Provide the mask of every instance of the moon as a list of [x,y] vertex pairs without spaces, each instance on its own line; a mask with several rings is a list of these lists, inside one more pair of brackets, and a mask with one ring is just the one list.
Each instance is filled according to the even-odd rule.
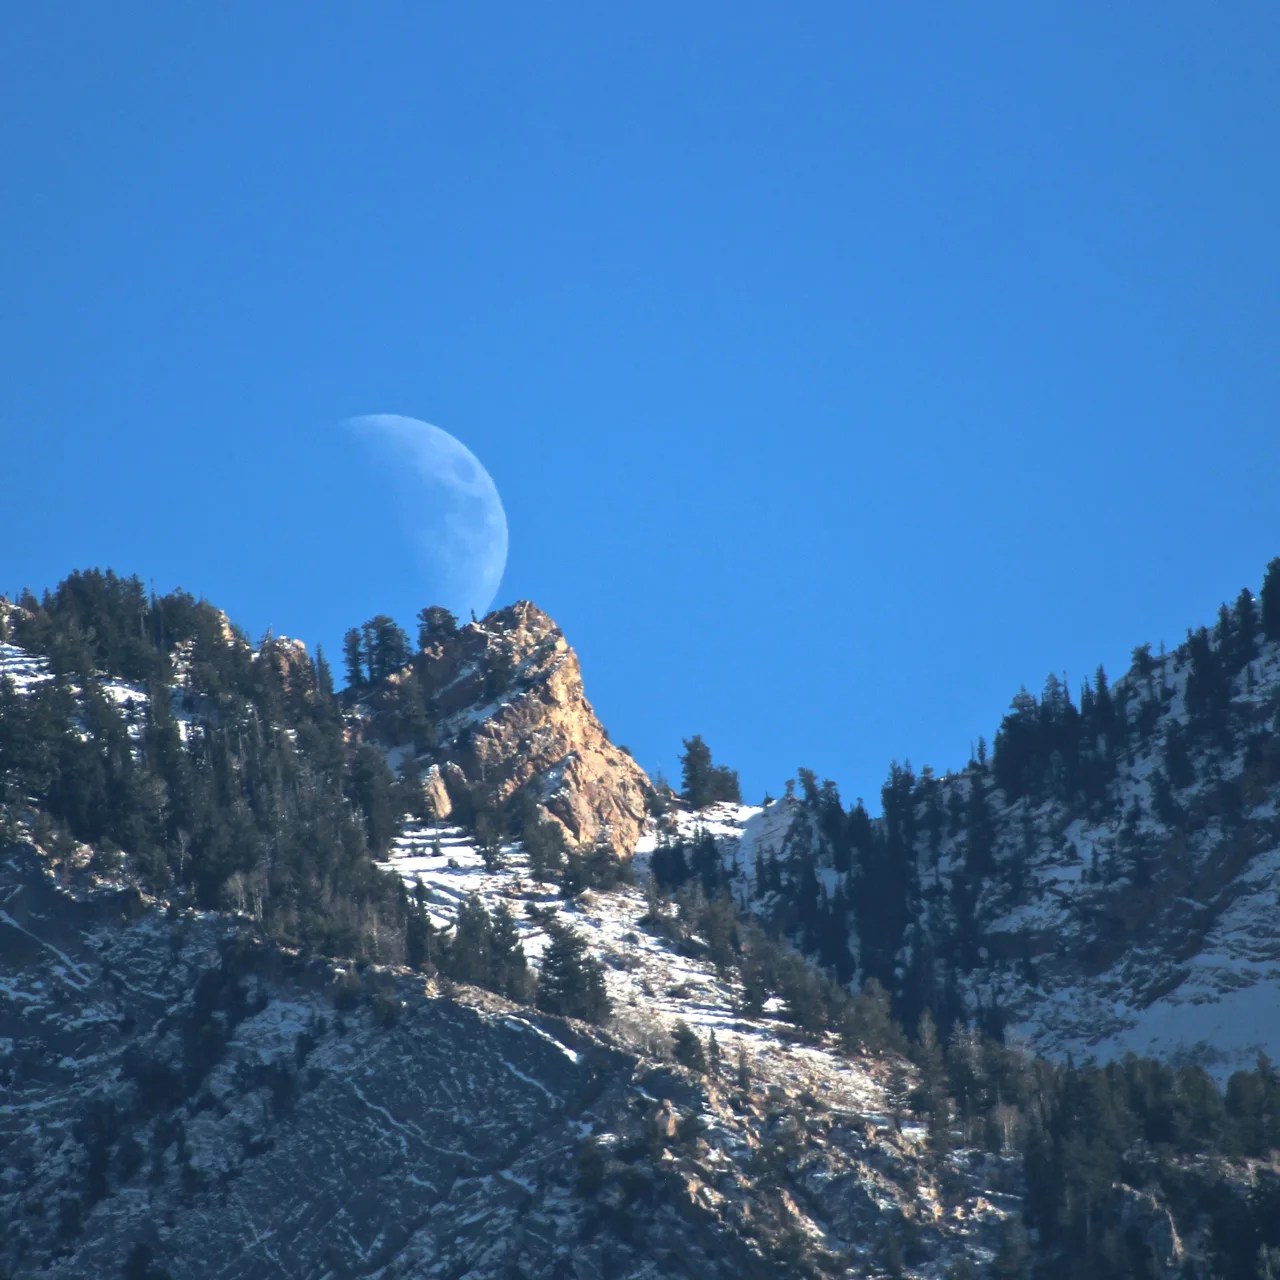
[[496,484],[477,457],[454,436],[429,422],[396,414],[374,414],[348,418],[343,425],[367,443],[379,460],[393,469],[402,502],[401,519],[406,535],[426,571],[427,604],[442,604],[465,621],[473,610],[477,618],[487,613],[495,598],[506,566],[509,538],[505,511]]

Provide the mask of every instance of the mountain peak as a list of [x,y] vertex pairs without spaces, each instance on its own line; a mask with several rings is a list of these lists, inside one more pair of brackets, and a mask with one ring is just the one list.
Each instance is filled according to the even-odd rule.
[[644,825],[652,783],[629,755],[613,744],[585,694],[578,657],[553,619],[533,602],[524,599],[457,629],[437,628],[401,678],[390,716],[384,706],[373,713],[368,734],[398,747],[406,733],[407,713],[421,709],[435,727],[428,741],[416,740],[413,753],[426,769],[426,792],[437,817],[446,818],[476,790],[500,805],[523,791],[563,828],[570,843],[582,847],[604,840],[619,854],[631,855]]

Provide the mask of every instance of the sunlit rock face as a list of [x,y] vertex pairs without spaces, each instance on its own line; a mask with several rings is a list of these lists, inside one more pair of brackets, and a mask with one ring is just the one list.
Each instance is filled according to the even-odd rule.
[[438,708],[440,743],[432,758],[439,771],[426,770],[438,816],[443,817],[441,786],[452,808],[461,786],[482,786],[500,802],[524,788],[562,825],[572,845],[589,846],[602,839],[624,856],[633,852],[645,821],[652,784],[632,758],[613,744],[585,695],[579,660],[554,621],[535,605],[524,600],[436,640],[419,655],[414,669]]

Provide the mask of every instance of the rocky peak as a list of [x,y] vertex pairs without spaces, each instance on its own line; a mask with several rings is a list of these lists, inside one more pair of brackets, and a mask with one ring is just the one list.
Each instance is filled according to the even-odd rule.
[[447,817],[465,790],[481,789],[499,803],[524,789],[564,830],[571,844],[586,847],[603,838],[620,854],[631,855],[643,827],[653,784],[630,756],[613,744],[585,695],[579,659],[552,618],[530,601],[521,601],[453,631],[439,630],[399,680],[402,685],[414,680],[433,725],[434,747],[424,755],[428,793],[438,817]]
[[305,643],[288,637],[268,635],[262,642],[256,654],[256,660],[267,663],[279,676],[286,691],[291,690],[297,682],[301,681],[303,688],[309,687],[312,681],[312,670]]

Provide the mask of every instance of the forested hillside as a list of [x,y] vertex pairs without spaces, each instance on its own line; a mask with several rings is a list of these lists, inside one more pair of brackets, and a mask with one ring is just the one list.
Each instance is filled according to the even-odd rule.
[[[576,1148],[571,1125],[541,1152],[552,1208],[468,1186],[440,1220],[537,1223],[510,1251],[557,1275],[573,1230],[605,1221],[609,1251],[641,1277],[671,1215],[694,1214],[696,1249],[732,1248],[740,1274],[1228,1278],[1280,1275],[1280,1078],[1268,1055],[1280,1036],[1280,934],[1274,906],[1280,863],[1280,561],[1273,562],[1257,601],[1248,591],[1170,654],[1135,649],[1131,670],[1112,683],[1101,670],[1074,696],[1053,676],[1039,698],[1020,691],[994,737],[958,774],[891,765],[878,818],[805,769],[763,808],[742,807],[737,778],[695,734],[684,742],[683,797],[656,786],[609,739],[583,696],[576,658],[551,620],[526,602],[462,629],[443,609],[423,609],[416,648],[392,619],[378,616],[347,634],[345,690],[337,691],[322,655],[270,635],[255,646],[210,604],[101,571],[75,573],[51,593],[0,606],[0,819],[10,847],[4,938],[18,941],[0,978],[0,1065],[19,1105],[5,1139],[42,1143],[40,1166],[13,1156],[0,1179],[0,1195],[31,1218],[14,1259],[118,1258],[128,1276],[160,1276],[206,1228],[218,1197],[268,1181],[281,1212],[313,1214],[320,1201],[281,1182],[270,1144],[303,1161],[334,1117],[386,1153],[363,1175],[398,1185],[395,1212],[366,1208],[399,1243],[384,1257],[369,1230],[327,1245],[349,1265],[459,1267],[489,1247],[469,1230],[447,1247],[401,1179],[435,1159],[432,1110],[402,1113],[382,1066],[347,1082],[352,1061],[404,1065],[401,1018],[454,1035],[450,1002],[464,997],[510,1062],[467,1059],[475,1079],[525,1060],[508,1012],[585,1021],[614,1098]],[[551,1069],[564,1045],[516,1081],[590,1112],[596,1078]],[[148,1147],[153,1189],[178,1224],[158,1236],[135,1217]],[[538,1127],[527,1113],[517,1134],[493,1133],[494,1169],[517,1168]],[[256,1242],[264,1225],[237,1206],[226,1239]],[[329,1156],[329,1196],[363,1194]],[[271,1258],[248,1251],[242,1274],[270,1275]],[[655,1118],[654,1070],[673,1072]],[[182,974],[159,977],[166,954],[184,957]]]
[[1021,689],[988,748],[982,740],[964,770],[942,775],[895,761],[881,791],[882,816],[872,819],[861,799],[846,808],[835,786],[802,769],[785,791],[798,802],[797,819],[769,840],[728,840],[723,873],[740,902],[770,921],[842,983],[875,978],[889,990],[898,1016],[911,1027],[927,1007],[944,1027],[971,1020],[996,1035],[1014,1024],[1047,1050],[1179,1052],[1226,1071],[1280,1045],[1275,993],[1280,967],[1273,888],[1280,866],[1280,567],[1272,561],[1258,601],[1247,590],[1170,653],[1136,647],[1130,671],[1113,683],[1101,669],[1074,695],[1051,673],[1039,698]]
[[150,598],[138,580],[92,571],[73,575],[39,601],[29,594],[5,612],[6,639],[45,660],[20,681],[0,678],[0,801],[11,827],[29,804],[53,843],[84,842],[103,873],[119,870],[127,853],[127,871],[153,892],[187,896],[199,906],[247,911],[275,936],[347,954],[382,955],[381,939],[402,932],[403,909],[397,885],[374,870],[373,861],[393,837],[404,804],[381,752],[345,739],[342,715],[327,665],[292,643],[267,638],[256,649],[214,608],[181,592]]

